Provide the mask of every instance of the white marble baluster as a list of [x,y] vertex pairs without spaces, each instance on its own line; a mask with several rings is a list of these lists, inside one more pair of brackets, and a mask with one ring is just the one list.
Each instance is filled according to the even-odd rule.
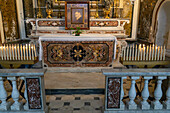
[[139,79],[139,77],[131,77],[131,87],[129,91],[129,98],[130,100],[127,104],[128,109],[137,109],[137,105],[134,101],[134,100],[136,96],[135,82],[136,79]]
[[25,84],[25,88],[24,95],[26,102],[24,106],[24,110],[29,110],[28,103],[27,88],[26,87],[26,81],[25,77],[20,77],[20,79],[24,80]]
[[166,109],[170,109],[170,77],[168,77],[168,88],[166,92],[166,96],[167,100],[163,103],[165,108]]
[[7,93],[4,87],[3,79],[4,81],[3,77],[0,77],[0,100],[2,101],[0,105],[0,110],[8,110],[9,109],[9,105],[6,101],[7,97]]
[[11,110],[21,110],[21,104],[18,102],[20,94],[19,93],[18,89],[17,88],[16,77],[7,77],[7,79],[12,81],[12,87],[13,85],[12,92],[12,97],[14,101],[14,102],[11,107]]
[[140,105],[141,109],[150,109],[150,106],[148,102],[147,101],[147,100],[149,96],[148,84],[148,80],[152,79],[152,77],[144,77],[145,82],[144,83],[144,87],[142,92],[142,96],[143,100],[141,103],[141,107]]
[[163,105],[158,101],[161,99],[162,95],[162,89],[161,88],[162,80],[166,79],[168,77],[160,77],[162,76],[156,78],[158,79],[157,83],[157,86],[154,92],[154,96],[155,100],[156,101],[152,102],[152,105],[153,109],[162,109],[163,107]]
[[123,81],[123,80],[127,78],[128,77],[122,77],[121,80],[121,94],[120,101],[121,99],[120,104],[120,109],[123,110],[125,109],[125,106],[123,101],[122,100],[124,96]]

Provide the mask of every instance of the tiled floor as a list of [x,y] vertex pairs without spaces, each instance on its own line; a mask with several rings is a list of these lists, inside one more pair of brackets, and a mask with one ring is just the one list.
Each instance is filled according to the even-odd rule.
[[50,113],[102,113],[102,109],[104,106],[104,95],[55,95],[51,96],[48,95],[46,96],[47,104],[49,107],[49,109]]

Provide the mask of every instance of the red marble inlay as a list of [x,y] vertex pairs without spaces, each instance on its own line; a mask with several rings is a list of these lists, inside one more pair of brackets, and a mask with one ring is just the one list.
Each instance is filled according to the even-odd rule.
[[108,78],[108,82],[107,85],[108,85],[107,88],[108,86],[107,93],[107,108],[120,108],[120,98],[121,84],[121,78],[115,77],[110,77],[112,78]]
[[40,86],[40,82],[38,78],[26,78],[27,91],[28,99],[29,108],[32,109],[41,109],[42,108],[41,101],[41,95]]

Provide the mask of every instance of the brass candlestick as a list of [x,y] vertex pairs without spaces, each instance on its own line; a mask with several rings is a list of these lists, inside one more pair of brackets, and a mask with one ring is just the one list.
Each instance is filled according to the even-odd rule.
[[97,0],[96,5],[97,6],[96,11],[95,18],[99,18],[98,9],[98,0]]
[[40,5],[40,1],[38,1],[38,4],[39,10],[37,14],[37,18],[42,18],[43,17],[41,11]]
[[59,9],[58,14],[58,18],[62,18],[61,15],[61,10],[60,12],[61,9],[60,0],[58,0],[58,8],[59,6],[58,11]]
[[111,18],[109,16],[111,9],[111,8],[107,9],[103,9],[105,16],[106,20],[107,19]]
[[47,18],[52,18],[51,13],[52,15],[53,11],[52,9],[46,9],[47,15],[46,19]]

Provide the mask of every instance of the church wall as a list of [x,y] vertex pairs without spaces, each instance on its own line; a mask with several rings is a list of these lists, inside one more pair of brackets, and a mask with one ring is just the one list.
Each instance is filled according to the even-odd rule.
[[16,8],[16,1],[14,0],[0,0],[0,9],[2,12],[3,24],[5,35],[6,40],[11,40],[19,38],[18,27]]
[[149,35],[150,29],[152,22],[153,11],[158,0],[141,0],[140,13],[139,21],[138,32],[138,38],[145,39],[143,40],[147,40],[149,39]]

